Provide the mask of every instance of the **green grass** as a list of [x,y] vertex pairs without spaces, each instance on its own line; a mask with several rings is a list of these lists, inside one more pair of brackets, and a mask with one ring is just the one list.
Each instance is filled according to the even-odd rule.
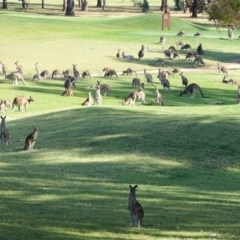
[[[15,70],[14,62],[18,60],[24,67],[27,86],[14,86],[3,80],[0,84],[0,98],[6,98],[12,101],[14,97],[20,95],[33,97],[35,102],[30,105],[26,113],[6,109],[7,125],[11,135],[10,146],[0,146],[0,234],[2,240],[25,240],[94,239],[148,240],[159,239],[174,240],[239,239],[239,172],[239,107],[236,103],[236,86],[222,85],[222,75],[217,72],[216,61],[226,64],[238,58],[239,41],[230,42],[226,40],[226,30],[214,30],[212,24],[186,20],[173,17],[170,31],[160,31],[160,14],[130,16],[126,18],[103,16],[68,18],[61,16],[45,16],[26,13],[7,12],[0,15],[1,22],[8,22],[8,28],[0,24],[1,36],[1,59],[11,71]],[[183,69],[190,82],[195,82],[199,84],[208,98],[201,98],[198,94],[195,98],[179,97],[179,92],[182,88],[180,76],[170,77],[172,92],[164,91],[156,78],[158,68],[150,64],[158,58],[163,58],[162,48],[158,44],[159,36],[164,34],[167,38],[167,46],[175,45],[176,33],[181,29],[187,31],[188,36],[185,40],[195,48],[201,40],[205,51],[206,68],[197,67],[184,61],[185,53],[180,53],[180,60],[168,61],[166,69],[178,68]],[[122,99],[131,92],[131,83],[133,76],[121,76],[107,79],[100,76],[104,66],[109,66],[120,72],[129,67],[134,67],[143,81],[143,68],[153,72],[154,82],[159,87],[164,98],[164,107],[154,106],[154,87],[146,85],[146,105],[137,104],[134,108],[121,106]],[[72,97],[62,97],[63,79],[32,82],[35,62],[39,62],[39,68],[51,71],[56,68],[63,70],[77,64],[79,71],[89,69],[95,76],[89,80],[80,79]],[[137,196],[145,210],[144,227],[139,229],[132,228],[127,206],[128,184],[138,184]],[[103,106],[82,107],[81,105],[89,90],[93,91],[97,79],[108,84],[113,88],[111,95],[103,98]],[[154,52],[146,52],[145,58],[141,61],[127,62],[114,58],[119,47],[135,57],[142,43],[150,47]],[[32,131],[32,125],[39,125],[39,138],[34,150],[29,152],[23,151],[25,137]],[[233,68],[229,70],[229,76],[238,79],[240,69]],[[201,39],[194,38],[193,34],[198,31],[202,32],[205,37]],[[214,105],[218,101],[222,101],[224,105]]]

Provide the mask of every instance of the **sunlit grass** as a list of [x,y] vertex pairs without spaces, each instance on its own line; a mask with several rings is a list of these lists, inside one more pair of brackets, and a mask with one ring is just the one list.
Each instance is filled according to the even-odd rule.
[[[115,240],[158,239],[175,240],[238,239],[240,234],[238,225],[239,213],[239,107],[236,103],[236,86],[222,84],[222,75],[217,72],[216,61],[230,62],[237,57],[238,41],[227,42],[225,30],[216,31],[209,22],[205,25],[173,17],[170,31],[159,31],[160,21],[159,14],[139,15],[124,18],[115,16],[84,18],[85,17],[67,18],[63,16],[47,16],[31,14],[6,12],[0,15],[0,21],[8,23],[8,27],[1,25],[1,60],[8,65],[10,71],[16,70],[14,63],[17,59],[24,67],[28,86],[14,86],[2,80],[0,84],[0,98],[8,98],[11,102],[16,95],[32,96],[36,102],[30,104],[27,112],[6,110],[7,122],[11,137],[9,146],[0,145],[0,212],[0,239],[53,240],[87,239]],[[162,47],[158,45],[159,36],[163,34],[167,36],[167,46],[175,45],[176,33],[181,29],[188,31],[188,37],[184,39],[195,47],[201,41],[205,49],[206,68],[202,69],[184,61],[185,52],[180,52],[180,60],[166,60],[168,69],[175,67],[183,69],[190,82],[194,82],[199,84],[207,98],[202,98],[197,94],[195,98],[179,97],[179,92],[182,88],[180,76],[169,77],[172,91],[164,91],[157,78],[158,68],[150,64],[157,58],[163,58]],[[164,98],[164,107],[154,106],[154,87],[146,84],[146,105],[137,104],[133,107],[123,107],[121,101],[132,91],[131,84],[133,76],[123,76],[119,73],[119,78],[102,78],[102,68],[109,65],[120,73],[128,67],[133,67],[139,72],[138,76],[143,82],[143,67],[152,72],[154,79],[154,85],[158,85]],[[79,79],[73,97],[62,97],[63,79],[34,82],[31,77],[35,74],[34,65],[37,61],[42,69],[51,71],[56,68],[64,70],[76,63],[80,71],[88,69],[95,75],[92,79]],[[144,207],[145,213],[142,229],[132,228],[127,205],[128,184],[138,184],[137,198]],[[112,86],[111,96],[104,97],[102,105],[84,109],[81,104],[89,91],[93,91],[97,79]],[[120,48],[131,54],[136,55],[141,44],[151,47],[154,52],[147,52],[143,61],[126,62],[115,58],[116,51]],[[34,150],[29,152],[23,151],[25,137],[32,131],[32,126],[37,124],[39,128],[39,137]],[[229,77],[238,78],[239,68],[229,69]],[[204,32],[204,38],[196,39],[192,35],[200,29]],[[216,101],[221,101],[224,105],[215,105]],[[33,28],[38,30],[33,33]]]

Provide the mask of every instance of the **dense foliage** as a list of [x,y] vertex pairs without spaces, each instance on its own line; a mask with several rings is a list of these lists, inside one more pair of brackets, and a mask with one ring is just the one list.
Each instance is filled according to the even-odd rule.
[[239,1],[219,0],[211,0],[209,4],[207,12],[208,12],[209,16],[209,20],[213,20],[214,21],[216,26],[218,27],[222,25],[230,25],[238,27],[240,22],[240,3]]

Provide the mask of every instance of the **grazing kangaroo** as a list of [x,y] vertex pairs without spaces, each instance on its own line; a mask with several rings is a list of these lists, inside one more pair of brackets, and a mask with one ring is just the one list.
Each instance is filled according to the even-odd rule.
[[238,85],[237,94],[237,103],[240,104],[240,85]]
[[86,70],[82,72],[82,76],[83,78],[87,78],[91,79],[91,75],[89,70]]
[[28,99],[22,96],[17,96],[19,97],[15,97],[12,104],[12,111],[16,110],[15,109],[15,106],[18,106],[18,110],[21,111],[23,107],[24,107],[24,108],[27,113],[27,106],[32,102],[34,102],[33,98],[30,95],[30,98]]
[[82,103],[82,106],[91,106],[92,105],[92,101],[91,92],[88,92],[88,96],[86,100]]
[[142,226],[142,223],[144,215],[144,210],[140,203],[137,201],[136,196],[136,191],[137,185],[133,186],[129,185],[130,191],[128,198],[128,207],[132,220],[133,227],[138,227]]
[[132,88],[137,87],[139,88],[141,84],[141,80],[138,78],[133,78],[132,83]]
[[127,68],[127,69],[123,71],[123,75],[126,75],[124,74],[128,75],[132,75],[134,72],[137,77],[137,73],[134,68]]
[[163,98],[156,85],[155,88],[155,104],[162,106],[163,104]]
[[186,36],[186,32],[185,32],[181,30],[175,35],[181,37]]
[[56,69],[54,70],[53,71],[51,76],[52,80],[53,78],[62,77],[62,74],[60,70]]
[[189,85],[188,85],[186,89],[180,92],[180,96],[184,95],[182,94],[187,94],[194,98],[195,96],[195,94],[198,90],[203,98],[206,96],[204,96],[202,91],[199,85],[198,85],[194,83],[193,83]]
[[179,49],[184,50],[191,50],[191,46],[189,44],[185,44]]
[[5,144],[8,145],[9,141],[9,135],[10,135],[8,130],[6,126],[6,116],[4,117],[1,116],[1,144]]
[[24,79],[22,74],[19,72],[13,72],[9,74],[5,76],[6,77],[4,78],[9,80],[9,84],[11,80],[13,84],[14,81],[15,85],[18,85],[18,81],[21,80],[25,86],[26,84],[26,83]]
[[109,70],[105,72],[104,77],[112,77],[114,74],[117,78],[118,76],[115,70],[111,69],[109,69]]
[[33,149],[33,148],[35,144],[38,139],[38,129],[37,125],[32,127],[34,128],[32,133],[31,133],[26,137],[25,142],[24,150],[29,150]]

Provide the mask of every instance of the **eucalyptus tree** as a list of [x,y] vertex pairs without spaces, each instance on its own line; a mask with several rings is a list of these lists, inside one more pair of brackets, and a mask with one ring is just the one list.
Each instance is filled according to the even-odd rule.
[[3,0],[2,3],[2,9],[7,9],[8,8],[7,4],[7,0]]

